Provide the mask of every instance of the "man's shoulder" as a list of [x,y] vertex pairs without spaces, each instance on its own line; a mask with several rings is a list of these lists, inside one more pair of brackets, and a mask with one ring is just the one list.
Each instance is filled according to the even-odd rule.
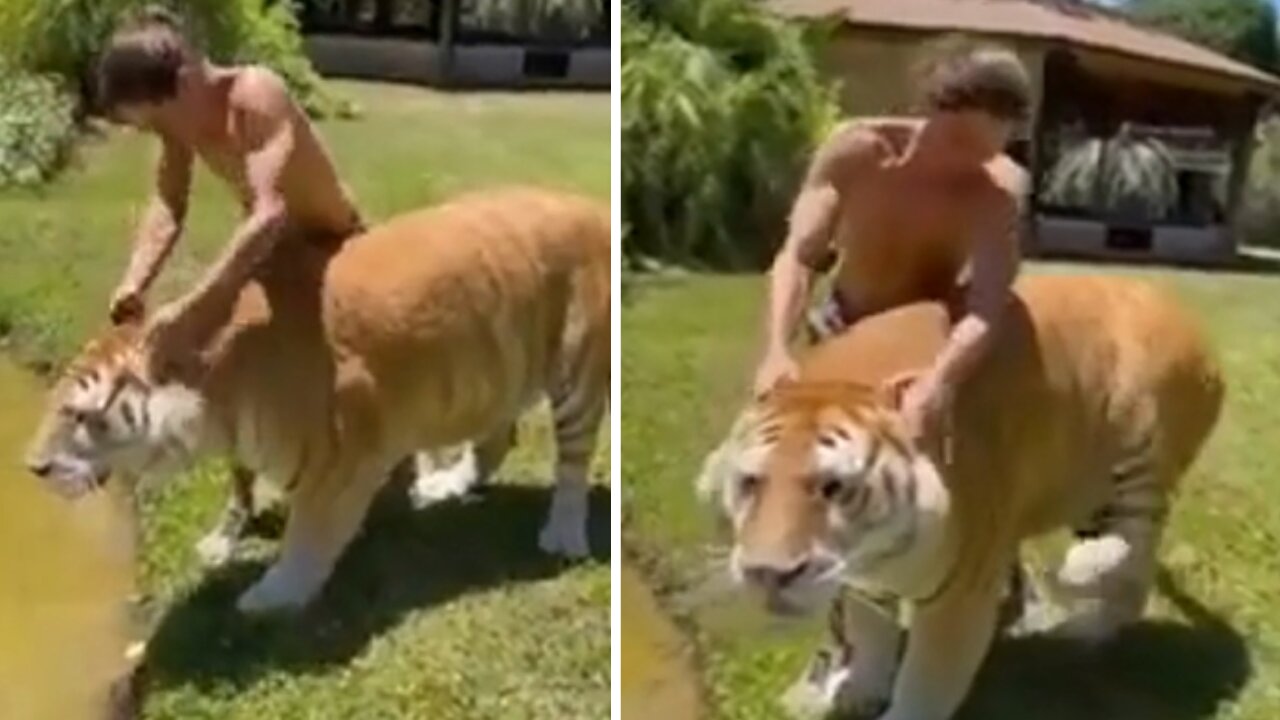
[[1024,167],[1008,155],[1002,153],[987,163],[985,168],[990,188],[995,199],[1001,202],[1022,205],[1030,193],[1030,175]]
[[279,75],[269,68],[258,65],[249,65],[238,68],[232,81],[229,97],[232,106],[241,109],[270,113],[279,112],[289,107],[291,103],[287,84]]
[[886,134],[886,128],[881,118],[857,118],[841,122],[827,135],[818,151],[818,158],[828,164],[837,164],[845,166],[877,163],[892,153],[892,144]]

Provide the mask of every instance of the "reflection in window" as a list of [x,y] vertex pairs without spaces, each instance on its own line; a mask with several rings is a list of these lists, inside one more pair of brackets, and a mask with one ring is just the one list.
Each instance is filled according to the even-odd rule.
[[1063,124],[1046,134],[1040,196],[1040,206],[1056,214],[1103,218],[1141,224],[1162,223],[1203,225],[1222,222],[1225,215],[1227,178],[1231,167],[1227,145],[1209,128],[1163,127],[1125,123],[1111,136],[1089,134],[1081,123]]
[[550,44],[576,45],[594,41],[608,42],[609,33],[608,4],[605,0],[459,0],[459,37],[461,41],[503,42],[541,41]]

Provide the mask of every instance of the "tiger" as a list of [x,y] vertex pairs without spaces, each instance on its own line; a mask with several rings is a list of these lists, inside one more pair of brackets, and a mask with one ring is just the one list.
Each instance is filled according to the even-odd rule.
[[468,192],[434,206],[398,215],[332,248],[288,237],[261,265],[209,342],[160,383],[145,375],[145,327],[136,321],[108,329],[89,342],[56,381],[26,457],[27,468],[52,490],[75,499],[105,485],[111,476],[164,478],[209,455],[223,455],[282,489],[289,508],[278,558],[235,602],[239,612],[251,614],[302,609],[319,593],[394,465],[417,451],[473,445],[481,476],[500,465],[514,437],[513,428],[522,411],[545,397],[550,400],[556,440],[555,486],[537,544],[548,553],[581,559],[590,553],[587,531],[589,467],[608,402],[610,362],[611,246],[608,206],[575,194],[529,186]]
[[903,379],[927,367],[946,341],[950,321],[942,303],[921,302],[870,316],[801,356],[798,375],[745,407],[722,442],[707,455],[696,481],[697,493],[723,517],[734,542],[727,562],[732,579],[776,614],[808,616],[827,610],[834,653],[821,656],[784,695],[781,704],[795,716],[849,713],[889,720],[946,720],[960,706],[994,638],[1000,601],[1021,541],[1064,528],[1078,532],[1054,577],[1066,602],[1066,616],[1044,632],[1101,644],[1141,617],[1152,585],[1159,545],[1178,480],[1193,462],[1218,420],[1225,392],[1222,373],[1198,322],[1165,291],[1147,282],[1113,276],[1035,275],[1022,278],[983,360],[955,392],[942,431],[918,441],[907,435],[900,415]]

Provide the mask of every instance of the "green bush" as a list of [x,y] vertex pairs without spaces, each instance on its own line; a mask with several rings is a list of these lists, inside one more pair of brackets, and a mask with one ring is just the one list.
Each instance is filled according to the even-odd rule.
[[150,4],[168,7],[184,19],[195,44],[216,61],[262,63],[281,73],[301,103],[314,115],[336,114],[351,110],[327,93],[303,52],[299,28],[289,3],[262,0],[81,0],[1,0],[0,5],[0,57],[28,71],[58,74],[79,89],[83,100],[89,94],[95,59],[120,19]]
[[1109,138],[1096,137],[1084,139],[1061,155],[1048,170],[1041,200],[1054,205],[1092,209],[1145,218],[1166,218],[1177,205],[1178,189],[1174,160],[1167,146],[1158,139],[1135,137],[1124,128]]
[[72,103],[68,95],[52,77],[34,75],[0,65],[0,187],[15,185],[32,185],[46,180],[62,164],[74,136],[75,128]]
[[782,235],[786,213],[811,149],[837,118],[834,89],[819,78],[813,55],[820,30],[797,27],[765,13],[751,0],[675,0],[643,6],[624,4],[622,35],[622,194],[624,222],[629,226],[622,246],[631,265],[646,257],[727,267],[755,266],[769,257]]

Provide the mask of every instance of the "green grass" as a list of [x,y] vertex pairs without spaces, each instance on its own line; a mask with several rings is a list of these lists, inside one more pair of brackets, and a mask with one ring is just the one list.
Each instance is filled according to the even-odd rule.
[[[573,566],[545,557],[536,549],[537,529],[549,498],[551,440],[542,415],[527,421],[521,447],[509,460],[484,502],[412,513],[399,487],[389,488],[317,603],[299,617],[252,623],[234,614],[233,599],[261,572],[276,545],[256,540],[244,561],[213,575],[200,570],[191,545],[213,520],[227,491],[222,469],[208,466],[146,498],[140,585],[155,598],[158,619],[148,658],[150,686],[144,717],[181,719],[410,718],[602,718],[609,709],[608,447],[597,453],[591,511],[594,560]],[[446,95],[408,87],[337,82],[339,92],[364,106],[362,120],[325,122],[320,128],[346,181],[372,221],[445,197],[467,188],[528,181],[609,198],[609,105],[605,95]],[[106,300],[128,257],[132,224],[145,199],[153,153],[151,140],[113,131],[82,148],[76,167],[40,191],[0,194],[0,325],[11,352],[30,364],[61,363],[104,320]],[[226,240],[236,217],[229,193],[207,174],[199,174],[185,238],[157,294],[169,296],[193,277]]]
[[[1280,715],[1280,461],[1274,451],[1280,424],[1280,332],[1280,275],[1108,268],[1151,278],[1168,286],[1205,317],[1224,364],[1229,387],[1226,410],[1215,435],[1184,485],[1162,553],[1164,572],[1147,620],[1097,655],[1035,638],[999,641],[958,718],[962,720],[1062,720],[1088,718],[1102,720],[1272,720]],[[635,281],[622,317],[625,351],[622,358],[623,538],[627,551],[657,589],[664,604],[693,638],[707,702],[714,717],[742,720],[778,717],[774,699],[799,674],[816,638],[812,627],[781,628],[688,595],[713,573],[708,548],[726,544],[710,510],[696,505],[691,485],[705,454],[718,442],[744,397],[756,349],[763,284],[757,277],[696,276],[660,282]],[[1032,271],[1078,272],[1097,268],[1039,264]],[[1040,546],[1034,561],[1043,568],[1048,548]]]

